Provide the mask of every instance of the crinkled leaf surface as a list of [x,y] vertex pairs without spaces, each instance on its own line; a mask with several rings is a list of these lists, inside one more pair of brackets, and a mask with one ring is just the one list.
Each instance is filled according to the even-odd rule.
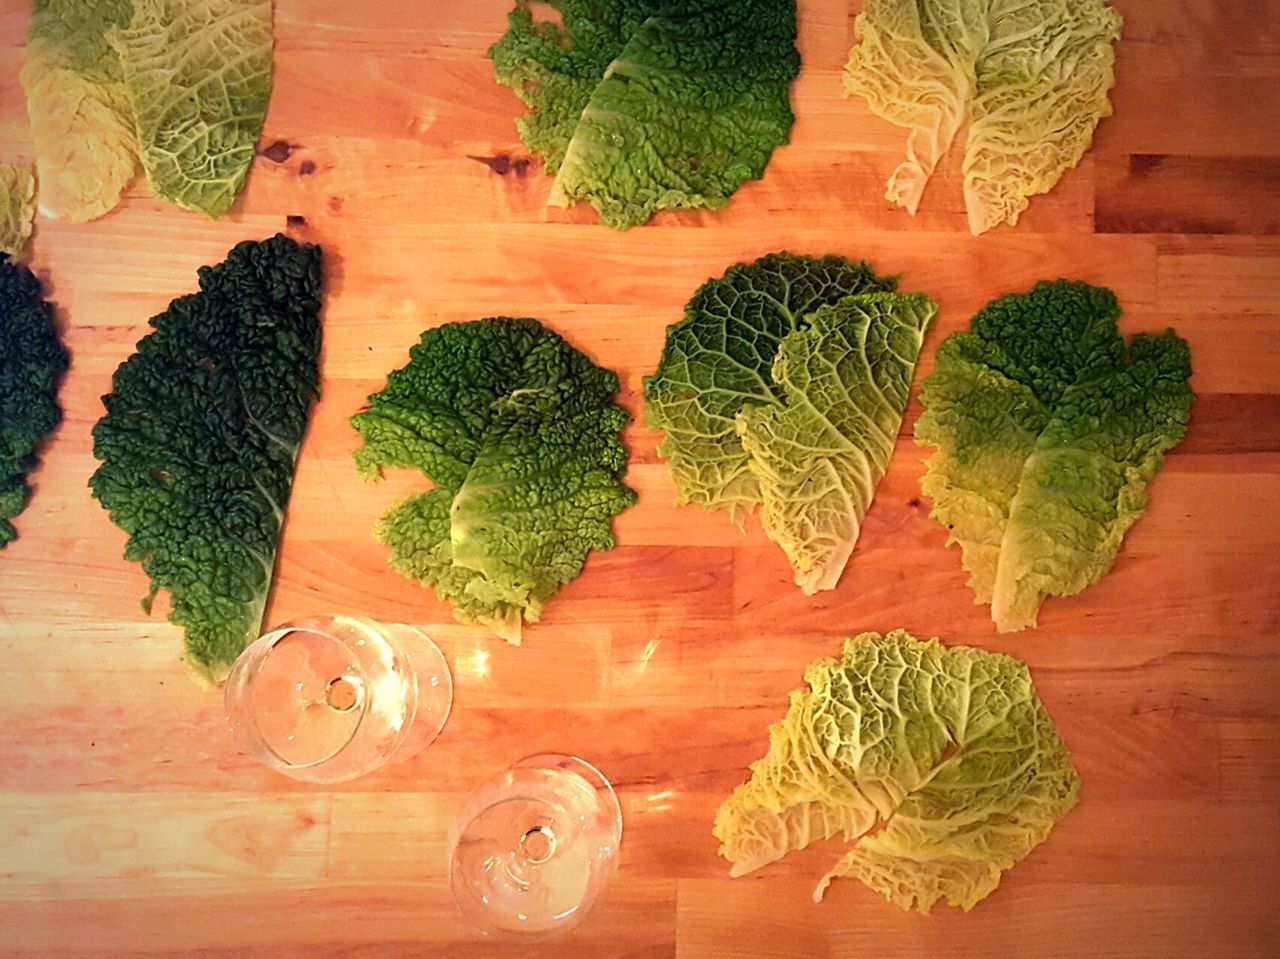
[[[520,0],[508,19],[509,31],[489,51],[498,81],[512,87],[532,111],[517,123],[526,146],[545,155],[547,172],[558,174],[550,202],[566,205],[583,198],[591,202],[606,225],[621,229],[644,222],[659,210],[697,207],[720,208],[743,182],[761,176],[774,147],[786,143],[793,119],[788,86],[799,70],[794,1],[786,0],[555,0],[545,4]],[[539,16],[549,8],[558,14],[559,22]]]
[[35,183],[33,169],[29,163],[0,163],[0,259],[6,254],[17,256],[24,247],[31,233],[34,209]]
[[664,350],[655,374],[644,379],[646,422],[665,434],[657,453],[668,460],[680,503],[697,503],[707,508],[749,511],[762,501],[759,481],[749,468],[748,457],[737,428],[737,416],[748,404],[783,405],[786,393],[773,381],[773,365],[784,336],[808,326],[808,315],[853,293],[893,291],[898,280],[876,276],[867,262],[855,263],[839,256],[813,257],[776,252],[749,264],[739,264],[700,287],[686,307],[684,319],[668,328]]
[[806,594],[834,588],[856,543],[862,522],[891,457],[909,395],[915,364],[928,327],[938,309],[924,294],[875,293],[851,296],[806,315],[807,326],[784,336],[773,365],[772,381],[784,397],[783,403],[748,404],[737,414],[737,428],[762,497],[762,523],[770,538],[781,545],[795,571],[796,582]]
[[21,82],[25,92],[37,162],[40,211],[47,216],[81,222],[94,219],[113,209],[138,168],[136,139],[120,59],[105,39],[108,30],[127,24],[134,8],[130,0],[34,0]]
[[1091,143],[1098,120],[1112,113],[1107,94],[1114,81],[1114,43],[1120,34],[1121,16],[1098,0],[868,0],[854,24],[858,38],[845,71],[845,91],[863,98],[877,115],[908,129],[907,158],[892,174],[886,196],[914,214],[931,173],[962,127],[968,126],[963,168],[965,201],[971,231],[977,235],[1003,222],[1014,224],[1033,196],[1051,190],[1065,171],[1075,166]]
[[57,427],[63,414],[55,401],[59,380],[68,367],[68,355],[59,338],[54,322],[52,306],[43,300],[40,283],[29,270],[0,256],[0,549],[17,536],[11,520],[24,510],[32,493],[25,476],[37,465],[36,450],[43,439]]
[[620,386],[616,373],[600,368],[558,335],[533,319],[500,317],[443,325],[424,333],[405,367],[389,375],[385,389],[369,397],[369,408],[351,418],[364,443],[354,456],[360,471],[371,479],[390,466],[417,467],[436,487],[393,506],[375,528],[375,538],[392,549],[390,565],[404,576],[432,586],[462,622],[481,622],[512,642],[519,642],[521,617],[536,622],[546,601],[580,573],[590,551],[613,547],[612,518],[634,502],[636,494],[621,482],[628,459],[618,433],[629,417],[613,400]]
[[216,216],[228,210],[243,185],[266,114],[272,83],[272,0],[133,0],[133,14],[126,27],[110,30],[107,38],[121,60],[125,88],[136,124],[139,155],[154,192],[162,198],[184,208]]
[[932,515],[950,529],[949,543],[959,543],[977,602],[992,604],[992,617],[1002,632],[1033,626],[1044,597],[1074,595],[1100,579],[1113,565],[1124,534],[1146,508],[1147,488],[1162,464],[1163,453],[1182,440],[1193,397],[1188,381],[1191,372],[1188,345],[1170,330],[1160,335],[1138,334],[1127,346],[1117,331],[1118,305],[1111,291],[1075,281],[1040,282],[1029,293],[999,298],[974,316],[969,331],[950,335],[938,349],[936,370],[923,382],[921,398],[926,410],[916,425],[916,443],[936,446],[920,486],[934,503]]
[[703,284],[686,308],[684,320],[670,327],[658,370],[644,381],[647,424],[665,433],[658,455],[668,459],[680,503],[695,502],[709,509],[728,509],[734,517],[761,504],[764,529],[784,550],[805,593],[834,588],[857,539],[863,517],[893,450],[923,334],[937,311],[925,296],[892,293],[898,279],[877,277],[868,265],[833,256],[818,258],[781,253],[730,268],[723,277]]
[[769,753],[751,765],[751,781],[738,787],[718,810],[713,830],[735,876],[746,874],[814,841],[836,837],[856,843],[817,885],[818,900],[833,877],[853,876],[901,907],[927,913],[940,899],[967,910],[996,889],[1002,875],[1035,848],[1078,800],[1079,779],[1064,744],[1035,693],[1026,665],[1014,658],[966,647],[945,647],[935,639],[922,642],[899,630],[888,634],[865,633],[846,641],[841,657],[814,661],[804,673],[809,689],[792,691],[786,718],[769,728]]
[[40,211],[48,216],[78,221],[92,220],[113,209],[141,163],[156,194],[180,206],[215,216],[226,210],[243,184],[265,117],[272,76],[272,0],[35,0],[22,77],[37,157]]
[[319,383],[321,248],[279,236],[238,244],[223,263],[199,270],[200,293],[180,297],[150,321],[153,330],[113,375],[111,393],[102,398],[107,412],[93,428],[94,456],[102,462],[90,481],[95,496],[129,537],[124,558],[141,562],[155,590],[169,591],[172,622],[185,628],[187,663],[200,683],[220,683],[243,648],[259,634],[299,447]]

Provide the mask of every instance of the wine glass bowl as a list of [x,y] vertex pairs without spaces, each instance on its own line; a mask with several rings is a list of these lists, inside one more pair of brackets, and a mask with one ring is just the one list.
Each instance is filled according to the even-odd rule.
[[622,831],[621,808],[610,783],[594,766],[576,757],[558,754],[539,754],[520,761],[476,789],[462,805],[450,837],[450,884],[461,912],[485,934],[502,938],[538,939],[559,935],[582,921],[616,870]]
[[265,634],[244,651],[233,666],[225,688],[226,717],[234,735],[253,756],[282,773],[303,781],[333,783],[356,778],[389,763],[409,759],[436,738],[449,714],[452,700],[452,680],[442,653],[422,630],[401,624],[385,624],[358,617],[333,615],[313,617],[287,623]]

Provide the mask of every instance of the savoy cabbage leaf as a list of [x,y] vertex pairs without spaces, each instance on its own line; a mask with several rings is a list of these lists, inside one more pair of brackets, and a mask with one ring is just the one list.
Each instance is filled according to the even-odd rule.
[[37,449],[62,419],[56,398],[59,381],[70,362],[54,323],[52,306],[43,300],[41,285],[32,272],[0,255],[0,549],[18,535],[11,521],[24,510],[32,493],[25,477],[37,464]]
[[864,515],[892,453],[923,335],[937,310],[925,296],[893,294],[898,279],[877,277],[868,265],[833,256],[818,258],[781,253],[730,268],[723,277],[706,282],[694,295],[681,322],[670,327],[658,370],[644,381],[647,425],[666,434],[657,452],[669,462],[680,503],[693,502],[736,515],[761,505],[765,530],[784,549],[806,594],[834,587],[853,548]]
[[768,535],[783,548],[795,572],[796,582],[806,594],[835,588],[858,537],[862,521],[892,455],[925,332],[938,310],[924,294],[879,293],[850,296],[808,315],[808,326],[784,336],[773,365],[772,380],[785,396],[784,404],[746,405],[737,417],[737,428],[761,494],[763,525]]
[[968,127],[963,166],[965,202],[971,231],[977,235],[1003,222],[1015,224],[1032,196],[1049,191],[1089,148],[1097,122],[1112,112],[1107,95],[1114,82],[1114,44],[1120,33],[1122,18],[1101,0],[869,0],[854,23],[859,42],[853,47],[844,77],[846,93],[862,97],[874,113],[908,130],[907,157],[891,175],[886,196],[914,214],[931,173],[962,127]]
[[17,257],[25,245],[31,233],[34,210],[35,182],[32,168],[28,162],[0,163],[0,261],[7,253]]
[[272,579],[274,563],[299,448],[319,384],[321,249],[278,234],[269,240],[238,243],[221,265],[199,269],[200,292],[177,299],[151,321],[152,330],[113,375],[111,392],[102,399],[107,412],[93,428],[94,456],[102,462],[90,481],[94,495],[129,537],[124,558],[142,563],[155,591],[169,591],[172,623],[184,627],[188,666],[201,684],[220,683],[243,648],[258,635]]
[[967,911],[995,889],[1003,874],[1040,844],[1077,801],[1080,782],[1068,752],[1034,690],[1026,665],[1011,657],[962,646],[946,647],[935,639],[922,642],[899,630],[888,634],[865,633],[846,641],[842,656],[811,662],[804,675],[809,689],[792,691],[785,719],[770,726],[768,754],[751,765],[751,777],[719,807],[713,830],[735,877],[749,873],[815,841],[837,837],[855,844],[818,883],[813,898],[820,899],[833,877],[853,876],[901,907],[927,913],[940,899]]
[[95,219],[114,208],[138,169],[136,138],[120,59],[105,38],[110,29],[127,24],[132,13],[132,0],[34,0],[21,82],[25,92],[39,179],[39,209],[45,216],[79,222]]
[[406,366],[390,374],[383,390],[369,397],[368,407],[351,418],[364,443],[354,455],[360,473],[372,480],[393,466],[418,468],[435,486],[392,507],[374,529],[375,539],[392,548],[390,565],[404,576],[432,586],[460,621],[483,623],[514,644],[520,642],[521,618],[536,622],[546,601],[580,573],[590,551],[613,548],[612,518],[636,501],[635,493],[621,482],[628,460],[619,433],[629,415],[613,401],[620,385],[616,373],[598,367],[557,334],[530,318],[498,317],[444,325],[423,333]]
[[139,158],[156,195],[181,207],[215,217],[226,211],[241,190],[263,127],[272,85],[272,0],[133,0],[133,13],[127,27],[115,27],[106,36],[121,61],[124,84],[136,125]]
[[974,316],[969,331],[951,334],[938,349],[936,368],[923,382],[921,399],[926,411],[916,424],[915,442],[936,447],[920,487],[933,501],[933,516],[950,530],[948,544],[959,543],[977,602],[991,604],[993,619],[1002,632],[1033,626],[1044,597],[1074,595],[1100,579],[1113,565],[1123,537],[1145,509],[1148,489],[1167,451],[1182,440],[1193,399],[1189,347],[1170,330],[1160,335],[1138,334],[1126,345],[1116,328],[1120,310],[1112,291],[1079,282],[1040,282],[1028,293],[1001,297]]
[[[792,123],[788,86],[799,71],[794,0],[615,0],[519,0],[508,18],[508,31],[489,51],[498,81],[511,87],[532,111],[516,123],[527,148],[544,154],[547,172],[557,174],[550,203],[568,206],[581,198],[590,201],[606,225],[622,229],[645,222],[658,210],[700,207],[719,209],[745,180],[761,177],[774,147],[786,143]],[[559,22],[534,16],[549,8],[558,14]]]
[[645,417],[649,426],[666,434],[657,452],[669,461],[680,503],[697,503],[709,509],[752,510],[761,500],[758,479],[751,473],[737,426],[737,416],[747,404],[781,404],[785,396],[771,378],[774,361],[783,337],[808,325],[808,315],[851,294],[894,291],[898,279],[876,276],[867,262],[855,263],[837,255],[820,258],[775,252],[749,264],[737,264],[699,288],[685,308],[683,320],[669,327],[657,372],[644,379]]
[[39,206],[44,215],[80,222],[96,218],[112,210],[141,165],[158,197],[214,217],[227,210],[243,183],[265,118],[272,77],[272,0],[35,0],[22,76],[39,170]]

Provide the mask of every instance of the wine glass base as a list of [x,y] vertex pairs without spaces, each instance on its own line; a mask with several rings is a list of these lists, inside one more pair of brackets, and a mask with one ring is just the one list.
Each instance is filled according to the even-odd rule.
[[234,735],[254,757],[287,776],[307,782],[330,783],[346,781],[368,773],[389,762],[411,758],[436,739],[450,714],[453,684],[445,657],[420,628],[398,624],[385,624],[354,615],[321,615],[293,621],[266,633],[248,647],[232,667],[224,695],[227,721]]
[[485,935],[501,939],[536,940],[554,938],[574,927],[585,917],[617,868],[622,828],[621,807],[608,779],[590,763],[570,755],[546,753],[526,757],[476,789],[464,802],[450,837],[450,883],[460,911]]

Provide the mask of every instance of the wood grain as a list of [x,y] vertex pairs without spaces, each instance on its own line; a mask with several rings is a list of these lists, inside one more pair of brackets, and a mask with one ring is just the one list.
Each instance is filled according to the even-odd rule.
[[[721,212],[669,213],[623,235],[597,227],[589,210],[548,210],[549,180],[515,137],[516,98],[493,83],[484,51],[500,32],[509,0],[277,0],[277,85],[251,184],[228,216],[214,223],[160,204],[137,182],[118,211],[85,227],[41,221],[28,256],[55,301],[74,361],[62,395],[67,418],[46,449],[34,500],[0,566],[0,953],[24,957],[674,957],[1257,957],[1273,955],[1280,931],[1273,904],[1280,876],[1280,346],[1280,3],[1239,0],[1114,1],[1126,18],[1113,105],[1087,158],[1013,228],[968,236],[956,154],[944,160],[914,219],[882,199],[904,139],[838,90],[858,0],[803,1],[793,142]],[[1061,275],[1115,288],[1128,332],[1173,326],[1192,343],[1197,399],[1187,440],[1169,459],[1110,576],[1082,595],[1048,603],[1035,632],[998,636],[917,491],[924,454],[910,442],[916,402],[840,588],[806,599],[754,520],[741,531],[721,516],[681,507],[639,414],[642,383],[690,292],[734,262],[779,249],[865,257],[941,303],[920,367],[927,374],[937,343],[992,297]],[[239,751],[224,730],[221,703],[183,677],[178,629],[139,610],[147,578],[120,558],[124,537],[90,498],[91,432],[113,372],[157,312],[238,240],[286,229],[326,247],[324,390],[299,465],[269,618],[273,622],[332,608],[425,625],[455,667],[456,712],[427,752],[354,783],[321,790],[277,776]],[[808,894],[836,850],[815,849],[731,882],[709,830],[714,811],[756,757],[806,663],[857,630],[900,627],[1025,658],[1084,778],[1081,806],[971,914],[905,915],[853,882],[838,883],[820,906]],[[407,472],[367,486],[352,469],[349,418],[427,326],[493,314],[537,315],[622,377],[637,506],[617,521],[619,549],[594,557],[516,650],[458,624],[432,595],[390,572],[368,529],[388,504],[420,487]],[[463,922],[446,887],[446,835],[462,797],[486,774],[539,749],[580,752],[618,784],[626,825],[621,869],[595,914],[566,940],[542,947],[485,942]],[[0,0],[0,156],[30,155],[19,71],[29,5]]]

